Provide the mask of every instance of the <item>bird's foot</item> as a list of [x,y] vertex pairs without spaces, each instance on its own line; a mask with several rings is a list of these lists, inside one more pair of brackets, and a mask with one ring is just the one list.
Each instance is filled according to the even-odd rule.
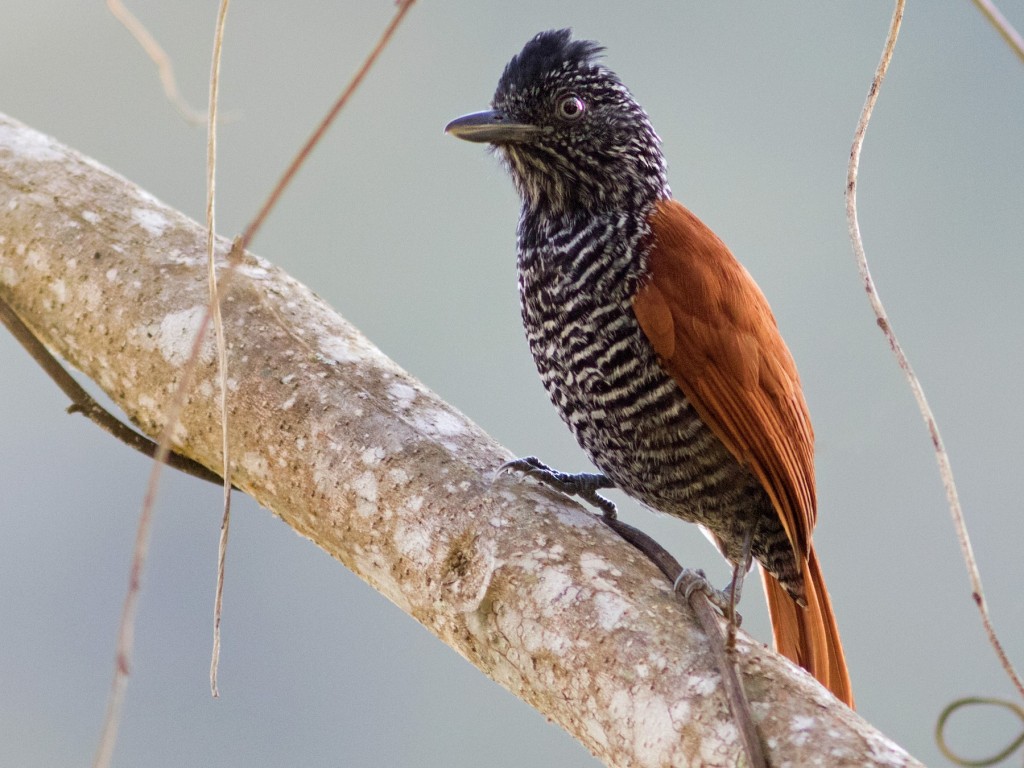
[[735,602],[731,584],[723,590],[719,590],[711,585],[703,571],[698,569],[683,568],[679,573],[674,582],[673,589],[682,593],[683,596],[688,603],[693,594],[698,591],[703,592],[709,600],[725,617],[729,618],[732,626],[739,627],[742,621],[742,617],[735,609]]
[[613,502],[597,493],[599,489],[614,488],[614,484],[606,475],[598,473],[583,473],[573,474],[560,472],[549,467],[535,457],[530,456],[513,460],[505,463],[498,470],[498,474],[513,472],[533,479],[564,494],[577,497],[597,507],[605,518],[615,519],[617,515],[616,507]]

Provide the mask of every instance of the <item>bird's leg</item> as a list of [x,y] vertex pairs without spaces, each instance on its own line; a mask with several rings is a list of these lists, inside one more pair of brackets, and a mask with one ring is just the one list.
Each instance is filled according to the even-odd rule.
[[751,545],[752,537],[752,530],[748,530],[744,538],[739,560],[735,564],[731,581],[724,591],[728,596],[728,605],[725,614],[729,621],[726,643],[726,648],[732,650],[735,645],[736,629],[740,624],[739,616],[735,609],[740,599],[745,577],[752,565]]
[[649,559],[670,581],[674,581],[677,575],[683,570],[677,560],[655,540],[643,531],[620,520],[616,516],[602,516],[603,521],[625,541]]
[[[506,462],[497,472],[515,472],[534,479],[564,494],[577,497],[590,503],[601,511],[602,520],[623,539],[652,561],[673,584],[674,591],[681,591],[687,602],[695,590],[703,591],[713,605],[728,618],[733,635],[743,619],[735,609],[742,585],[744,570],[737,580],[736,570],[732,582],[723,590],[716,589],[708,581],[703,571],[681,567],[677,560],[650,536],[642,531],[618,519],[615,504],[599,494],[596,490],[616,487],[605,474],[595,473],[572,474],[560,472],[549,467],[535,457],[530,456]],[[749,569],[749,536],[745,546],[747,564]]]
[[534,479],[560,492],[583,499],[599,509],[602,521],[622,538],[654,563],[670,581],[674,581],[679,573],[683,570],[676,559],[656,541],[641,530],[618,519],[615,504],[597,493],[597,489],[614,488],[614,484],[606,475],[595,473],[568,474],[556,471],[547,466],[534,457],[526,457],[508,462],[499,468],[499,472],[512,471]]
[[698,569],[682,568],[677,574],[673,582],[673,590],[681,592],[688,603],[692,594],[697,591],[703,592],[712,604],[725,616],[730,619],[730,626],[734,623],[737,627],[742,621],[742,617],[736,612],[730,608],[730,585],[721,591],[710,584],[703,570]]
[[583,473],[573,474],[560,472],[549,467],[533,456],[511,460],[499,468],[498,473],[513,472],[532,478],[553,489],[570,496],[575,496],[591,504],[600,510],[604,518],[617,519],[617,510],[613,502],[597,493],[599,489],[614,488],[614,484],[606,475],[598,473]]

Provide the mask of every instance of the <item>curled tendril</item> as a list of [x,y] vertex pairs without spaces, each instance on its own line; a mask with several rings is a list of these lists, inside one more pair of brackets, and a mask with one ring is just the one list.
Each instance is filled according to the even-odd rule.
[[1024,744],[1024,730],[1002,750],[990,757],[978,759],[970,759],[962,757],[954,752],[946,743],[945,729],[948,719],[958,710],[967,706],[987,705],[1004,708],[1019,718],[1024,726],[1024,708],[1011,702],[1001,699],[978,697],[966,697],[957,700],[948,705],[941,713],[936,726],[936,741],[943,754],[956,765],[977,768],[994,765],[1005,760]]

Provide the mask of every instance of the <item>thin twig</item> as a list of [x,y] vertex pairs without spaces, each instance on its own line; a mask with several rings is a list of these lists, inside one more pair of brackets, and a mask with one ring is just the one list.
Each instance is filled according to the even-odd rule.
[[1024,62],[1024,39],[990,0],[972,0],[983,14],[997,30],[1016,55]]
[[190,106],[179,92],[170,58],[145,27],[119,0],[107,0],[107,6],[112,15],[129,31],[157,67],[162,86],[166,96],[186,121],[195,125],[202,125],[205,121],[205,115]]
[[407,13],[416,0],[400,0],[395,14],[382,34],[377,43],[337,100],[289,165],[261,208],[241,237],[242,249],[247,248],[255,234],[291,180],[356,90],[390,40]]
[[[12,335],[73,403],[66,409],[70,413],[81,413],[108,433],[129,447],[151,458],[156,454],[157,444],[131,428],[104,408],[78,383],[46,348],[0,295],[0,320]],[[223,481],[221,477],[196,461],[172,451],[166,460],[169,466],[193,477],[219,485]]]
[[[167,419],[157,441],[157,449],[148,479],[133,550],[128,589],[124,601],[118,633],[115,670],[99,745],[92,768],[108,768],[115,744],[127,680],[130,670],[133,647],[135,615],[141,583],[141,577],[147,556],[154,509],[162,466],[170,453],[171,435],[178,421],[208,327],[210,314],[208,309],[203,326],[197,332],[192,345],[188,362],[182,370],[180,381],[166,409]],[[219,287],[222,292],[228,281],[222,280]]]
[[870,87],[868,96],[858,122],[850,154],[846,194],[846,209],[849,233],[863,284],[877,319],[877,323],[885,336],[908,382],[929,431],[958,539],[972,587],[972,596],[979,610],[988,639],[1005,671],[1023,697],[1024,684],[1009,659],[994,629],[984,597],[981,579],[971,544],[952,471],[950,460],[943,443],[937,422],[929,406],[922,387],[911,366],[896,336],[871,276],[859,229],[856,198],[857,179],[860,155],[867,127],[893,53],[903,15],[905,0],[897,0],[884,50]]
[[[211,307],[207,306],[196,332],[189,355],[181,371],[181,378],[166,409],[166,422],[158,438],[158,447],[150,473],[139,521],[130,573],[129,587],[125,598],[119,630],[115,672],[100,742],[93,764],[94,768],[108,768],[116,739],[117,725],[130,667],[134,625],[141,575],[147,553],[154,504],[158,487],[161,467],[170,452],[171,435],[180,415],[212,317]],[[241,235],[234,242],[228,257],[228,265],[217,285],[216,303],[222,300],[244,252],[289,182],[348,100],[388,42],[415,0],[404,0],[376,45],[334,106],[292,162],[256,216]]]
[[[704,590],[695,589],[689,598],[689,603],[709,640],[709,646],[715,657],[733,718],[740,736],[748,768],[767,768],[768,764],[762,743],[752,716],[752,711],[735,663],[735,643],[730,644],[721,627],[718,614]],[[643,531],[620,520],[612,514],[603,514],[600,519],[626,541],[649,557],[673,585],[684,570],[677,560],[655,540]]]
[[966,697],[957,700],[948,705],[941,713],[936,726],[935,738],[941,752],[952,762],[956,765],[974,768],[981,768],[994,765],[1004,761],[1024,744],[1024,730],[1019,734],[1000,751],[986,758],[976,759],[965,758],[955,753],[949,746],[946,740],[946,724],[948,720],[955,712],[964,707],[982,705],[1000,707],[1017,716],[1024,725],[1024,709],[1014,703],[1001,699],[982,697]]
[[223,513],[218,546],[217,573],[215,594],[213,644],[211,653],[210,682],[212,697],[219,697],[217,681],[221,640],[220,636],[226,552],[230,525],[231,491],[229,424],[227,405],[227,356],[225,335],[217,285],[215,254],[215,188],[216,166],[216,135],[220,66],[226,18],[230,0],[221,0],[215,31],[211,68],[208,122],[207,183],[207,250],[210,303],[216,334],[220,393],[219,404],[221,415],[223,495]]

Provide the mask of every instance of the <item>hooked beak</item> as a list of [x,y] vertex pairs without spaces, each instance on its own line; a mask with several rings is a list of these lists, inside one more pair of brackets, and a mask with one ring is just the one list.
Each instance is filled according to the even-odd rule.
[[525,142],[544,131],[542,127],[524,123],[513,122],[500,110],[488,110],[463,116],[451,121],[445,128],[445,132],[458,138],[472,142],[497,144]]

